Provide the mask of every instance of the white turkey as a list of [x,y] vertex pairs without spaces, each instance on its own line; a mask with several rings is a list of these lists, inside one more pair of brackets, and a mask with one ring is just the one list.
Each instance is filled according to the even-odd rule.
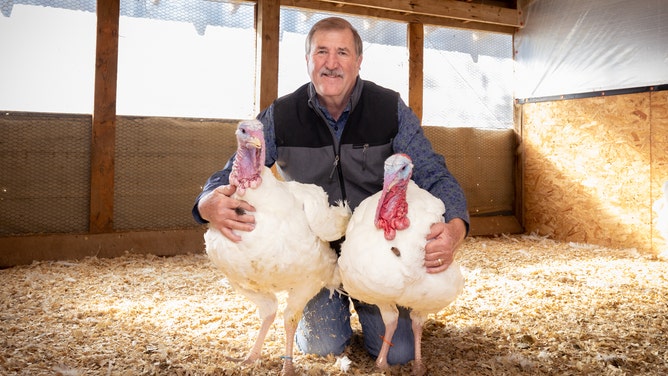
[[655,227],[663,239],[664,243],[662,248],[659,252],[658,256],[663,259],[668,259],[668,181],[663,182],[662,190],[663,196],[655,201],[652,207],[656,215]]
[[259,358],[265,337],[274,320],[278,307],[276,292],[288,291],[284,313],[285,339],[285,353],[282,373],[289,376],[295,372],[292,362],[294,337],[296,329],[306,303],[324,287],[334,290],[340,283],[336,263],[337,256],[328,243],[343,237],[350,214],[350,208],[344,202],[330,207],[327,195],[320,186],[278,180],[265,164],[265,147],[262,123],[256,120],[239,122],[236,132],[238,147],[229,180],[237,189],[233,197],[247,202],[255,207],[255,230],[240,233],[241,242],[232,242],[211,226],[204,235],[207,254],[215,266],[221,270],[235,289],[257,305],[262,324],[253,347],[243,363],[248,364]]
[[344,290],[353,298],[379,307],[385,327],[383,342],[375,366],[384,371],[389,369],[387,358],[393,335],[398,323],[397,305],[412,309],[410,313],[415,341],[415,354],[412,374],[421,375],[426,373],[421,354],[421,338],[423,325],[428,315],[439,311],[451,303],[463,291],[464,279],[458,265],[455,261],[444,272],[433,274],[427,273],[424,263],[426,239],[432,224],[443,221],[445,209],[443,202],[417,186],[411,179],[413,165],[410,158],[404,154],[395,154],[385,161],[383,190],[363,200],[354,211],[347,228],[338,263]]

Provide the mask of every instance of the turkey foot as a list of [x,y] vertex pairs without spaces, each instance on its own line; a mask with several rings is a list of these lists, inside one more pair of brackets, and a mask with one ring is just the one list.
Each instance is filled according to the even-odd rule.
[[284,361],[282,370],[281,375],[284,376],[294,376],[295,374],[294,368],[291,357],[283,357]]
[[256,361],[260,357],[263,344],[266,336],[275,318],[276,312],[274,312],[263,318],[260,330],[257,337],[254,345],[250,352],[247,356],[245,360],[240,364],[247,365],[251,364]]

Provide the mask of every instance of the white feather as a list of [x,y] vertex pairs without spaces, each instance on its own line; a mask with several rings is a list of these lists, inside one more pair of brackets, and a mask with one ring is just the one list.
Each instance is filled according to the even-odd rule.
[[[458,264],[454,261],[447,270],[441,273],[433,274],[426,273],[424,248],[431,224],[443,221],[444,206],[441,200],[434,197],[411,181],[407,189],[408,215],[411,224],[408,229],[397,231],[396,238],[390,241],[385,239],[383,230],[374,227],[374,220],[380,192],[364,200],[355,210],[346,230],[346,239],[342,245],[341,255],[338,262],[344,288],[352,297],[371,304],[390,304],[403,306],[427,313],[434,313],[450,304],[463,289],[464,281]],[[398,257],[391,251],[392,246],[396,248],[402,253]]]
[[[238,232],[243,240],[236,244],[222,235],[218,230],[211,228],[205,233],[206,252],[212,261],[227,277],[232,285],[243,293],[248,294],[253,291],[274,293],[291,289],[293,295],[303,295],[298,299],[307,301],[317,293],[322,287],[331,283],[336,267],[336,254],[329,246],[328,241],[316,235],[312,226],[332,238],[337,238],[343,235],[349,212],[347,205],[330,209],[325,192],[319,187],[313,185],[300,187],[277,180],[269,168],[265,168],[262,174],[262,184],[256,189],[248,189],[243,197],[236,197],[248,202],[257,209],[254,213],[256,226],[254,230],[249,232]],[[321,220],[321,215],[330,219],[330,228],[323,228],[323,222],[311,222],[314,218]],[[307,208],[311,212],[327,213],[323,215],[308,214],[303,208]],[[297,197],[293,192],[301,192],[302,197]],[[315,198],[320,194],[320,199]]]
[[662,187],[663,196],[655,201],[652,207],[657,216],[656,217],[655,228],[663,239],[663,245],[658,255],[662,259],[668,259],[668,181],[665,181]]

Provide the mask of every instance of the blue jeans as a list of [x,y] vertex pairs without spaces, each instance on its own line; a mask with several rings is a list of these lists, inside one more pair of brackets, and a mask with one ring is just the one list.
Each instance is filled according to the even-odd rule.
[[[325,356],[329,354],[338,355],[342,353],[351,340],[352,332],[350,321],[350,303],[351,299],[358,315],[364,336],[364,345],[367,351],[375,358],[378,354],[382,345],[385,328],[378,306],[363,303],[335,292],[331,298],[329,290],[324,289],[312,299],[305,308],[296,333],[296,344],[302,352]],[[393,346],[389,349],[388,362],[392,364],[405,364],[414,359],[414,339],[408,310],[399,306],[399,323],[392,339]]]

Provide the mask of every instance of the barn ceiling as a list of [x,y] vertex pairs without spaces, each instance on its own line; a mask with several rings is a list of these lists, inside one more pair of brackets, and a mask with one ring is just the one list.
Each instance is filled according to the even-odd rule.
[[[512,33],[523,26],[522,15],[515,0],[500,1],[478,0],[280,0],[282,5],[322,11],[338,12],[410,22],[414,22],[434,25]],[[524,0],[523,4],[529,2]]]

